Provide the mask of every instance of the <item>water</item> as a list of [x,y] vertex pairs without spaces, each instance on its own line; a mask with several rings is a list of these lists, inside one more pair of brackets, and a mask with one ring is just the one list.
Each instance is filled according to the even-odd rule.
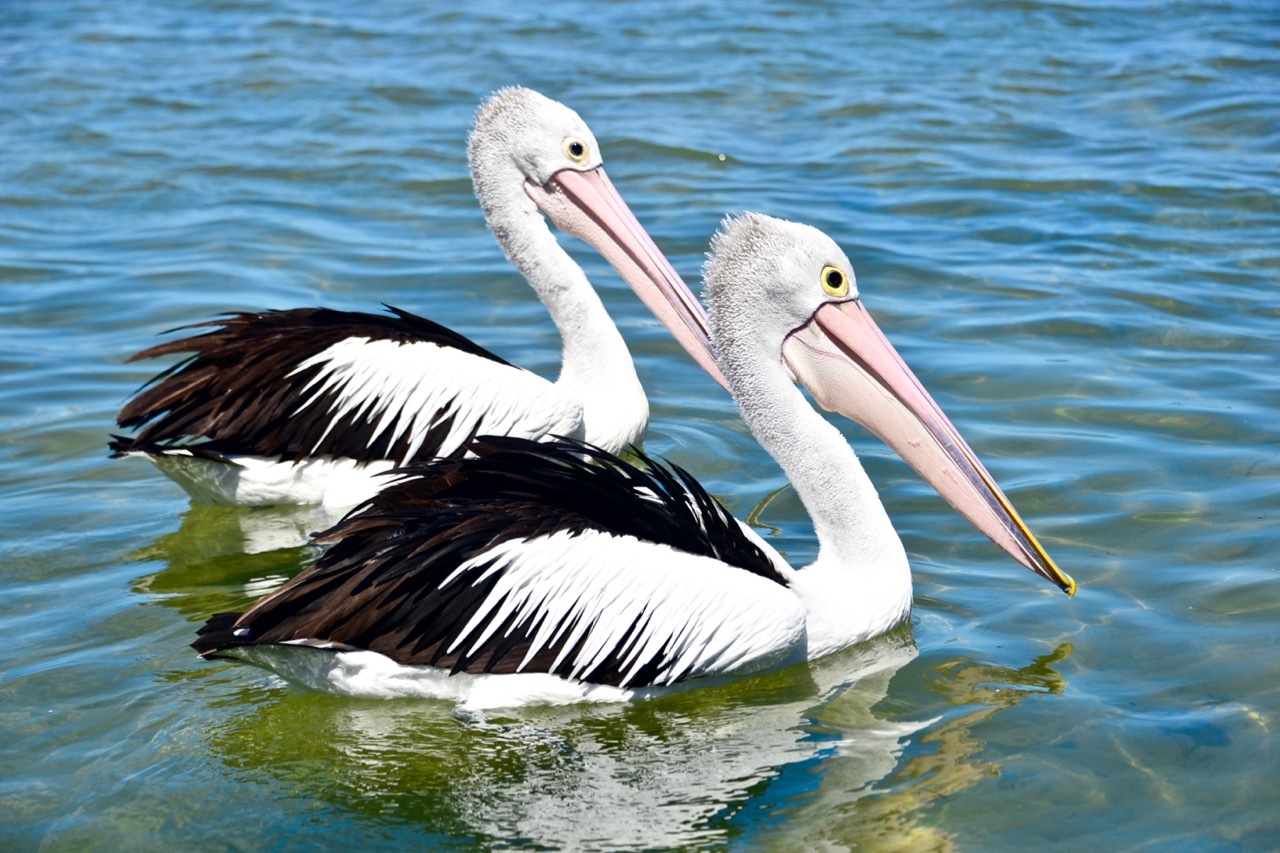
[[[721,849],[1272,849],[1280,845],[1274,729],[1280,721],[1276,547],[1280,465],[1276,323],[1280,318],[1280,18],[1273,3],[911,2],[883,10],[800,2],[467,4],[66,1],[0,8],[0,784],[0,839],[8,849],[160,848]],[[611,177],[680,271],[695,280],[708,238],[724,211],[754,209],[819,225],[849,250],[870,308],[1081,589],[1070,601],[979,538],[880,444],[848,426],[914,561],[917,605],[909,627],[814,666],[635,706],[529,710],[465,722],[437,703],[348,701],[291,690],[248,668],[200,662],[186,646],[204,616],[243,605],[306,564],[307,549],[272,547],[314,518],[196,506],[148,467],[105,458],[114,411],[153,369],[122,362],[164,330],[227,310],[313,305],[366,310],[385,302],[428,314],[550,376],[559,342],[543,311],[494,246],[470,193],[463,142],[478,99],[511,82],[533,86],[576,107],[602,141]],[[599,259],[580,253],[633,349],[654,410],[647,448],[691,469],[739,515],[785,485],[732,410]],[[814,557],[814,539],[793,491],[783,490],[759,512],[763,532],[798,564]]]

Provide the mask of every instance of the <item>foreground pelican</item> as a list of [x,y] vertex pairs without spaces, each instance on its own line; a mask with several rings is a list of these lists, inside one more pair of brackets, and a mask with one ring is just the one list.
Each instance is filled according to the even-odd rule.
[[736,521],[684,472],[648,462],[645,470],[575,442],[538,444],[506,438],[481,439],[472,446],[477,456],[411,470],[324,536],[335,545],[318,563],[241,614],[220,614],[209,621],[193,645],[203,656],[242,658],[319,689],[356,696],[436,696],[475,707],[630,698],[702,679],[746,674],[827,655],[878,635],[908,617],[913,591],[906,553],[872,484],[840,432],[810,407],[791,380],[801,381],[822,405],[859,421],[885,439],[960,512],[1022,564],[1073,595],[1075,587],[1032,536],[985,469],[874,324],[858,297],[849,261],[830,238],[809,227],[752,214],[725,222],[705,270],[719,362],[749,427],[788,475],[812,518],[821,550],[813,565],[794,571],[754,533]]
[[551,435],[574,436],[616,452],[643,439],[649,408],[626,345],[580,267],[559,244],[539,212],[601,252],[691,354],[717,381],[724,382],[709,348],[705,312],[620,198],[603,170],[598,144],[581,117],[567,107],[524,88],[497,91],[479,110],[468,149],[474,184],[488,224],[506,253],[546,305],[565,343],[561,372],[555,384],[512,365],[465,338],[430,321],[393,308],[391,316],[313,308],[236,314],[201,325],[215,330],[148,349],[130,360],[187,352],[195,354],[161,374],[117,415],[120,427],[144,427],[136,438],[118,438],[110,444],[115,456],[141,456],[153,462],[198,500],[235,505],[300,504],[353,505],[372,495],[383,482],[376,475],[396,466],[459,454],[465,442],[482,433],[538,439]]

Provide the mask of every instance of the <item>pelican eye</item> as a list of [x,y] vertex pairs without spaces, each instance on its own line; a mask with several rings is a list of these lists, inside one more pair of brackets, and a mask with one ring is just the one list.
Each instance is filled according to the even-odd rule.
[[585,164],[588,160],[588,148],[585,142],[575,137],[567,137],[564,141],[562,147],[565,154],[570,160],[579,165]]
[[849,281],[845,273],[833,265],[826,265],[823,270],[821,276],[822,287],[826,293],[834,297],[843,297],[848,295],[849,289]]

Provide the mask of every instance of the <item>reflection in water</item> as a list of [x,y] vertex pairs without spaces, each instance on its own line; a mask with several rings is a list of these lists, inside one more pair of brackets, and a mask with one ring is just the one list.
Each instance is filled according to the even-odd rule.
[[763,515],[773,500],[785,491],[791,487],[788,483],[767,494],[756,503],[744,520],[747,525],[766,532],[760,535],[775,537],[781,533],[780,527],[772,526],[763,520]]
[[[737,841],[759,849],[943,849],[949,838],[920,822],[924,808],[993,774],[997,769],[978,758],[984,744],[972,734],[973,726],[1030,695],[1061,693],[1061,679],[1051,666],[1070,652],[1066,646],[1020,670],[958,661],[937,669],[929,680],[950,706],[977,706],[954,719],[900,722],[876,713],[894,675],[918,654],[907,627],[846,653],[770,675],[626,705],[531,709],[468,723],[457,718],[447,703],[420,701],[357,701],[301,692],[265,677],[227,697],[228,717],[210,744],[228,766],[255,779],[266,773],[328,809],[388,827],[409,825],[434,833],[450,848],[701,849]],[[202,683],[225,690],[226,668]],[[908,744],[915,756],[901,759]]]
[[158,601],[190,616],[206,617],[213,613],[241,607],[269,592],[301,571],[319,550],[310,544],[310,534],[326,529],[340,519],[343,511],[320,507],[236,508],[193,503],[184,515],[179,530],[159,537],[155,542],[129,556],[132,561],[158,561],[166,566],[160,571],[140,578],[132,584],[135,592],[156,596]]
[[[327,778],[331,786],[312,793],[342,810],[355,810],[370,819],[412,822],[486,849],[503,841],[575,849],[701,846],[740,834],[739,824],[755,820],[760,790],[796,767],[816,764],[836,747],[829,736],[810,731],[814,709],[823,705],[849,706],[858,717],[883,698],[891,675],[917,654],[906,629],[821,664],[626,705],[523,709],[508,716],[467,724],[455,718],[448,703],[414,701],[360,702],[287,690],[276,701],[237,697],[259,707],[250,715],[241,706],[212,743],[229,765],[282,777],[290,786],[306,785],[311,778]],[[873,780],[894,768],[903,738],[919,725],[880,722],[846,745],[861,756]],[[821,777],[805,773],[787,779],[785,797],[804,795]]]
[[347,510],[320,506],[233,507],[192,503],[184,514],[179,530],[161,537],[151,546],[138,554],[144,558],[159,558],[171,563],[193,559],[205,559],[211,554],[260,554],[275,550],[303,548],[310,545],[312,534],[325,530],[340,520]]
[[[908,625],[861,647],[790,670],[625,705],[524,709],[507,716],[465,721],[447,703],[423,701],[360,701],[307,693],[234,665],[203,666],[178,676],[198,691],[214,691],[227,716],[209,744],[235,776],[274,778],[319,808],[381,826],[433,833],[444,848],[693,849],[739,844],[769,850],[946,850],[952,837],[924,819],[930,806],[999,773],[999,767],[980,758],[985,744],[974,735],[975,726],[1032,695],[1060,695],[1065,685],[1055,666],[1072,652],[1068,644],[1018,670],[959,659],[931,666],[924,674],[925,688],[951,710],[932,720],[900,722],[884,711],[892,677],[906,667],[922,667]],[[137,580],[134,589],[195,619],[248,603],[299,572],[314,555],[306,535],[336,521],[315,508],[258,510],[192,505],[177,532],[162,537],[134,557],[163,562],[167,568]]]
[[[914,742],[910,757],[892,773],[868,786],[856,764],[847,770],[843,754],[828,761],[820,794],[790,813],[786,835],[770,839],[766,847],[779,850],[948,850],[953,848],[950,835],[922,821],[927,808],[936,802],[952,796],[1000,773],[999,765],[980,759],[985,743],[974,736],[973,728],[1033,695],[1062,695],[1066,682],[1054,667],[1072,653],[1072,645],[1064,643],[1052,652],[1037,658],[1025,667],[1016,669],[958,659],[932,668],[927,687],[951,706],[971,709],[955,717],[947,716],[921,729]],[[820,717],[828,726],[834,723],[821,713]]]

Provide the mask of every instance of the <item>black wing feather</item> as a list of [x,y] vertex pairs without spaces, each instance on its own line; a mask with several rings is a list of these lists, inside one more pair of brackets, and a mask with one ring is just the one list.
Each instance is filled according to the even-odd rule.
[[[345,339],[356,338],[412,343],[429,342],[507,365],[503,359],[445,326],[388,305],[389,315],[310,308],[277,311],[230,313],[219,319],[181,328],[213,330],[157,345],[132,356],[130,362],[187,352],[189,356],[155,376],[116,416],[119,427],[142,429],[134,439],[117,436],[108,444],[115,457],[137,450],[156,452],[180,447],[218,458],[225,454],[245,454],[296,462],[318,454],[366,460],[404,458],[409,449],[410,435],[375,437],[376,424],[351,412],[331,426],[331,413],[336,400],[331,392],[320,393],[311,406],[299,413],[299,406],[316,392],[308,386],[323,368],[319,364],[297,372],[299,365]],[[411,461],[423,461],[441,455],[441,442],[452,427],[453,413],[444,409],[436,413],[427,437]]]
[[[688,553],[714,558],[785,586],[788,581],[723,508],[683,469],[658,463],[636,450],[642,465],[634,465],[596,447],[568,438],[544,443],[488,435],[467,446],[475,456],[398,470],[399,479],[317,539],[334,545],[317,563],[238,617],[239,638],[224,630],[204,634],[192,645],[204,656],[215,656],[230,644],[267,644],[306,639],[377,651],[402,664],[424,664],[469,673],[513,673],[529,650],[537,624],[514,625],[513,616],[476,649],[469,640],[452,652],[447,651],[499,582],[499,571],[485,579],[489,563],[474,566],[444,584],[462,565],[507,540],[592,530],[664,544]],[[668,649],[660,649],[627,680],[623,657],[628,645],[644,628],[645,617],[638,615],[623,639],[583,680],[618,685],[652,683],[669,663]],[[567,642],[562,639],[545,646],[521,671],[569,675],[576,654],[566,654],[557,668],[552,666]]]

